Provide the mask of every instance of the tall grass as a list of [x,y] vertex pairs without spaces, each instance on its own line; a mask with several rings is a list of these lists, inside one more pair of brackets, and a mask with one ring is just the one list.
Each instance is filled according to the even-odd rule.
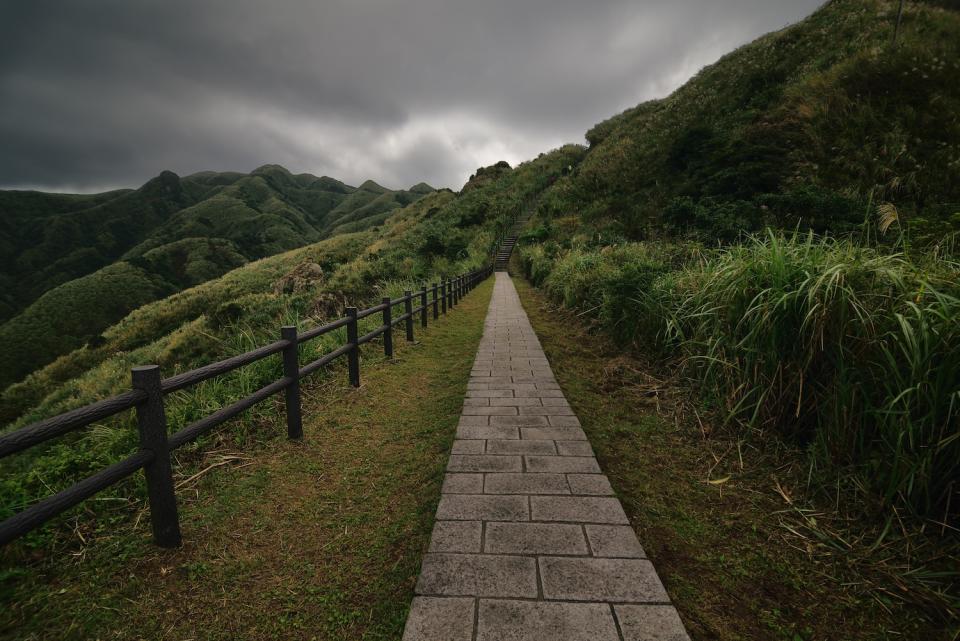
[[960,265],[942,257],[917,262],[841,240],[771,233],[737,246],[715,250],[660,244],[629,244],[615,248],[553,251],[541,245],[521,250],[527,273],[565,306],[594,310],[600,322],[623,340],[675,356],[682,370],[734,425],[781,436],[808,447],[812,467],[823,478],[842,474],[864,489],[876,507],[906,507],[917,516],[954,521],[960,504],[956,497],[960,457]]

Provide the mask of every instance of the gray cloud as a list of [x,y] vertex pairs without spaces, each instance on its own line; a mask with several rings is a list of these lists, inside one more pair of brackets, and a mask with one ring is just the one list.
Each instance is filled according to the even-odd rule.
[[85,2],[34,1],[0,6],[0,185],[85,190],[139,184],[165,168],[184,174],[207,169],[247,171],[270,161],[294,170],[330,175],[357,185],[368,177],[396,188],[422,181],[458,188],[476,167],[504,159],[514,163],[566,142],[583,142],[583,132],[595,123],[645,99],[666,94],[699,69],[740,44],[810,13],[820,0],[273,0],[179,0],[171,1],[89,0]]

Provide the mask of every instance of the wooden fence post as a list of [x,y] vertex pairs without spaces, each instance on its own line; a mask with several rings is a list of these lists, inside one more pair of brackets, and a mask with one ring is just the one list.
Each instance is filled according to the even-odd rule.
[[299,440],[303,437],[299,383],[299,367],[297,330],[296,326],[282,326],[281,331],[281,339],[289,341],[289,345],[284,348],[282,355],[284,376],[293,380],[285,389],[285,399],[288,439]]
[[347,352],[349,380],[350,384],[354,387],[360,387],[359,349],[358,340],[359,336],[358,329],[358,311],[356,307],[347,307],[345,311],[349,319],[347,326],[347,342],[355,347]]
[[444,276],[441,280],[441,290],[442,312],[445,316],[447,312],[447,280]]
[[411,290],[406,290],[404,293],[404,315],[406,316],[405,325],[406,340],[409,342],[414,342],[414,330],[413,307],[412,298],[413,300],[413,294]]
[[449,278],[447,285],[447,304],[448,308],[452,309],[454,304],[453,289],[453,278]]
[[428,325],[428,306],[427,287],[426,282],[421,283],[422,287],[420,294],[421,318],[421,327],[425,329]]
[[436,320],[439,318],[438,295],[438,283],[432,283],[432,303],[433,319]]
[[383,323],[385,327],[383,334],[383,346],[385,356],[389,359],[393,358],[392,323],[392,310],[391,299],[388,297],[383,297],[381,302],[385,306],[383,312]]
[[150,365],[132,368],[132,386],[147,393],[147,399],[136,407],[140,447],[153,453],[153,459],[144,466],[150,509],[150,513],[154,542],[159,546],[167,548],[179,547],[182,542],[170,461],[167,430],[159,365]]

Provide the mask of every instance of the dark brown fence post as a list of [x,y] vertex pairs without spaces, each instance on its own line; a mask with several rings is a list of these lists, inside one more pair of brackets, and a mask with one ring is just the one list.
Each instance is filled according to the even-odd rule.
[[447,280],[445,277],[441,279],[441,290],[442,312],[445,316],[447,312]]
[[293,326],[282,326],[281,331],[281,339],[288,341],[289,345],[284,348],[282,355],[284,377],[291,379],[291,383],[285,388],[285,398],[288,438],[295,440],[302,439],[303,435],[301,412],[301,405],[299,385],[299,370],[297,328]]
[[154,543],[162,547],[169,548],[180,547],[182,540],[180,529],[170,461],[167,430],[159,365],[149,365],[132,368],[132,383],[134,388],[146,392],[148,398],[136,407],[140,447],[153,453],[153,459],[145,465],[144,472],[147,486]]
[[438,294],[439,288],[437,283],[432,283],[432,305],[433,317],[436,321],[439,317]]
[[384,306],[383,315],[383,323],[385,327],[383,334],[383,346],[385,356],[389,359],[393,358],[392,323],[392,310],[391,299],[388,297],[383,297],[381,302]]
[[453,278],[449,278],[447,284],[447,305],[451,310],[454,304],[453,291]]
[[350,384],[354,387],[360,387],[359,348],[358,341],[359,337],[357,315],[358,317],[358,311],[356,307],[347,307],[345,311],[349,319],[347,326],[347,342],[355,347],[347,352],[349,380]]
[[420,294],[421,318],[421,327],[425,329],[428,325],[428,307],[427,286],[425,282],[423,282]]
[[406,290],[404,293],[404,315],[406,316],[405,325],[406,340],[409,342],[414,342],[414,330],[413,307],[413,294],[411,290]]

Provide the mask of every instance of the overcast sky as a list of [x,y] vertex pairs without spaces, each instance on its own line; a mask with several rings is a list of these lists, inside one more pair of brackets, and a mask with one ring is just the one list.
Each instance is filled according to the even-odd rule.
[[183,175],[202,170],[251,170],[265,163],[279,163],[294,171],[329,175],[355,185],[369,178],[396,189],[422,181],[458,189],[476,168],[503,159],[515,164],[566,142],[581,142],[588,127],[643,100],[666,95],[701,68],[737,46],[810,14],[819,0],[166,0],[30,0],[0,3],[0,186],[87,191],[140,184],[166,168]]

